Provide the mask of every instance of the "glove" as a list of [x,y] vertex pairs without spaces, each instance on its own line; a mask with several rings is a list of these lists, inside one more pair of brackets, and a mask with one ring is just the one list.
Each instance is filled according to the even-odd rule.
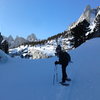
[[59,62],[57,61],[55,61],[55,65],[59,64]]
[[73,61],[70,61],[70,63],[73,63]]

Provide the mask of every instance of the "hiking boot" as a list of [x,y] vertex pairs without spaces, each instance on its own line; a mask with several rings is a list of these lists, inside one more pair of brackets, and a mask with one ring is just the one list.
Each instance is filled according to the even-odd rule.
[[62,84],[66,83],[62,81],[58,83],[60,83]]
[[62,80],[61,83],[65,83],[65,80]]
[[71,79],[69,78],[67,78],[66,81],[71,81]]

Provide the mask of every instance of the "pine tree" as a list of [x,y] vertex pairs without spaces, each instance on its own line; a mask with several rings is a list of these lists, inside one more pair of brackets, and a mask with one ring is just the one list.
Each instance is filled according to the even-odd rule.
[[75,27],[71,29],[71,34],[72,34],[74,38],[73,37],[74,44],[75,49],[77,47],[86,41],[86,36],[85,35],[89,30],[88,26],[91,25],[86,21],[88,20],[84,20],[81,22]]
[[99,13],[95,20],[96,27],[95,27],[94,31],[100,33],[100,15]]

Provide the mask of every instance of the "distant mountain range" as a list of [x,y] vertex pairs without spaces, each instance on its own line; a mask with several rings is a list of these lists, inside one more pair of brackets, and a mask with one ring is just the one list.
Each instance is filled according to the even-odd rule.
[[38,40],[35,34],[33,33],[29,35],[28,35],[26,39],[22,37],[16,36],[15,40],[11,35],[7,37],[4,36],[4,38],[8,41],[9,45],[9,48],[14,48],[19,46],[25,43],[32,42],[34,42]]

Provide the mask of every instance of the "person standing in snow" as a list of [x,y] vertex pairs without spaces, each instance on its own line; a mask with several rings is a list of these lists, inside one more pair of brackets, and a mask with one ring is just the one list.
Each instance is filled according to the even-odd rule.
[[60,64],[62,65],[62,82],[60,83],[64,83],[66,81],[71,81],[70,77],[69,79],[67,73],[66,72],[66,68],[68,65],[68,64],[71,60],[71,59],[70,55],[66,52],[62,50],[60,45],[58,45],[56,49],[56,56],[58,56],[59,60],[57,61],[55,61],[55,65]]

